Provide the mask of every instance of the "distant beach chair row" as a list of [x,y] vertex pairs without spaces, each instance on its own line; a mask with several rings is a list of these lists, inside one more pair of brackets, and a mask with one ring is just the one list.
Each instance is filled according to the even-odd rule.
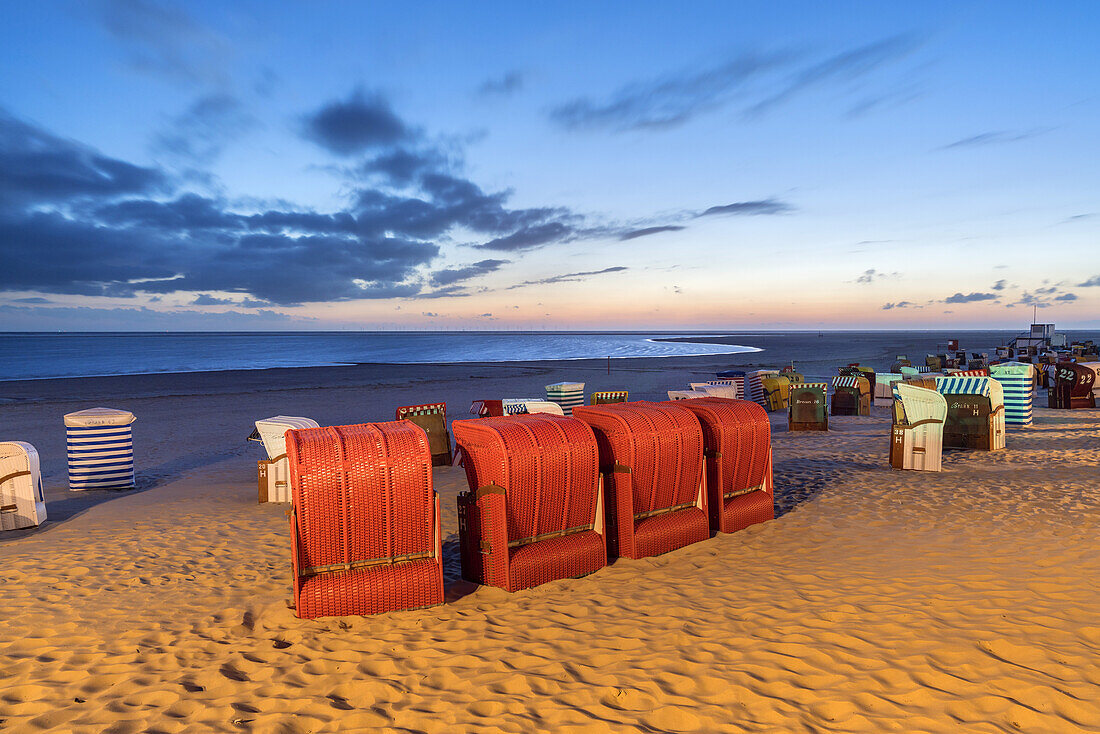
[[[135,482],[132,432],[131,425],[136,419],[130,411],[107,408],[91,408],[64,415],[69,491],[82,491],[96,489],[133,489]],[[43,491],[39,453],[31,443],[14,441],[0,443],[0,530],[14,530],[40,526],[48,518]]]
[[[755,403],[718,398],[704,398],[683,402],[634,402],[574,407],[572,417],[538,413],[453,421],[452,427],[470,488],[459,497],[459,545],[463,577],[513,592],[558,579],[577,577],[597,571],[613,557],[640,558],[665,553],[723,532],[732,532],[774,517],[769,419]],[[443,602],[443,581],[439,499],[432,489],[431,454],[427,432],[409,420],[387,423],[287,430],[285,437],[293,495],[292,524],[295,609],[299,617],[364,614],[427,606]]]

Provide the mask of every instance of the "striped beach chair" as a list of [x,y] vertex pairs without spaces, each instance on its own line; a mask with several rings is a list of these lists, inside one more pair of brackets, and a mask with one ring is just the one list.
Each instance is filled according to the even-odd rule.
[[279,415],[256,421],[254,430],[247,440],[263,443],[269,459],[257,461],[258,503],[287,503],[292,501],[289,468],[286,451],[285,436],[286,431],[294,429],[316,428],[319,424],[312,419],[295,416],[285,416]]
[[73,492],[94,489],[129,489],[135,486],[133,447],[131,424],[135,421],[135,416],[129,411],[107,408],[94,408],[65,414],[69,487]]
[[777,375],[779,374],[778,370],[759,370],[746,373],[744,390],[747,399],[757,403],[766,409],[767,405],[766,398],[762,381],[765,377]]
[[736,386],[738,391],[737,399],[745,399],[745,372],[737,370],[729,370],[716,373],[717,380],[709,381],[709,384],[731,384]]
[[504,415],[521,415],[539,413],[545,413],[559,415],[564,415],[563,410],[559,404],[535,398],[537,399],[505,399],[501,401]]
[[0,442],[0,530],[16,530],[41,525],[47,517],[42,485],[39,455],[34,446],[27,442]]
[[594,405],[620,403],[629,402],[629,392],[624,390],[622,391],[601,391],[595,392],[590,395],[590,404]]
[[989,377],[958,377],[947,376],[936,378],[936,389],[947,401],[948,410],[944,428],[943,446],[993,451],[1005,448],[1005,419],[1003,390],[999,382]]
[[990,367],[991,376],[1001,384],[1004,393],[1005,415],[1006,426],[1011,427],[1031,425],[1033,420],[1033,407],[1036,369],[1034,365],[1016,362],[997,363]]
[[928,471],[942,471],[943,430],[947,414],[946,399],[935,390],[919,387],[903,382],[896,382],[892,387],[893,401],[892,441],[890,451],[890,464],[892,468]]
[[797,431],[828,431],[828,404],[827,400],[828,384],[824,382],[804,382],[791,386],[789,395],[788,422],[788,430],[792,432]]
[[[990,369],[986,368],[974,368],[972,369],[956,369],[951,371],[950,376],[961,377],[986,377],[990,376]],[[947,374],[946,369],[944,374]]]
[[546,386],[546,400],[559,405],[566,416],[571,415],[573,408],[584,404],[584,394],[585,382],[560,382]]
[[831,404],[831,414],[835,416],[839,415],[870,416],[871,392],[869,381],[864,377],[852,375],[839,375],[832,379],[833,393]]

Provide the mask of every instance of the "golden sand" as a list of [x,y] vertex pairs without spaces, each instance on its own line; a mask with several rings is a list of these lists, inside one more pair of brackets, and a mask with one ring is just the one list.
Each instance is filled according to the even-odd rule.
[[941,474],[893,471],[887,467],[888,410],[876,407],[873,418],[831,418],[829,434],[787,434],[783,416],[773,416],[777,520],[733,535],[723,535],[657,558],[621,561],[584,579],[559,581],[515,595],[458,581],[455,496],[466,484],[460,469],[437,469],[448,558],[448,603],[436,608],[378,616],[299,621],[288,607],[290,572],[285,506],[255,504],[254,457],[234,456],[193,468],[180,466],[156,489],[123,495],[31,533],[0,540],[0,730],[7,732],[308,732],[389,729],[411,732],[511,731],[776,732],[1045,732],[1100,731],[1100,411],[1038,411],[1034,427],[1010,431],[1008,451],[946,453]]

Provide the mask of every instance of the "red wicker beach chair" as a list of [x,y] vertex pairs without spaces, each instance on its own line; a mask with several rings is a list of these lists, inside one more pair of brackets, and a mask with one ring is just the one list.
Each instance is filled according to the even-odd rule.
[[686,408],[695,414],[701,424],[706,461],[706,480],[711,531],[731,533],[754,524],[774,519],[771,438],[771,429],[767,412],[755,402],[714,397],[675,402],[675,406]]
[[634,402],[611,405],[574,407],[573,416],[588,424],[595,433],[607,491],[609,553],[634,559],[662,554],[707,538],[710,534],[707,510],[706,478],[703,469],[703,438],[699,422],[692,412],[676,405]]
[[302,618],[368,614],[430,606],[443,602],[443,586],[439,502],[432,485],[432,463],[426,432],[408,421],[286,431],[286,443],[293,494],[292,527],[292,552],[296,614]]
[[503,400],[499,399],[485,399],[483,400],[476,400],[471,404],[470,413],[479,417],[498,417],[504,415]]
[[409,420],[424,429],[428,436],[433,465],[438,466],[449,466],[452,462],[451,442],[446,423],[446,403],[433,403],[398,407],[395,412],[395,420]]
[[607,565],[602,484],[596,440],[590,428],[579,420],[545,413],[453,422],[456,443],[460,446],[470,490],[459,496],[460,549],[464,579],[494,586],[513,592],[558,579],[584,576]]

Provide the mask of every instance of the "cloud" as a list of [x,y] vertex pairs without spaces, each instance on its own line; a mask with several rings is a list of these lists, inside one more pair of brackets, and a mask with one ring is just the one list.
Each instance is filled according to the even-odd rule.
[[202,306],[221,305],[233,305],[234,301],[230,299],[226,299],[214,297],[208,294],[199,294],[191,303],[190,305]]
[[622,233],[619,237],[619,241],[626,241],[666,232],[683,231],[687,227],[676,225],[663,225],[661,226],[655,226],[632,230]]
[[977,147],[989,145],[1017,142],[1038,136],[1050,132],[1054,128],[1035,128],[1027,131],[990,131],[963,138],[943,146],[938,150],[947,150],[961,148]]
[[1100,275],[1098,275],[1076,285],[1079,287],[1100,287]]
[[991,289],[995,291],[1000,291],[1004,290],[1007,285],[1007,281],[1003,279],[999,280],[991,286]]
[[434,312],[430,312],[424,311],[425,312],[421,312],[421,315],[426,317],[430,317],[434,318],[439,316],[439,314]]
[[542,285],[566,282],[574,282],[579,281],[600,275],[623,272],[629,269],[627,266],[614,266],[595,271],[585,271],[568,273],[541,279],[525,281],[511,286],[507,289],[515,289],[535,285]]
[[12,299],[12,303],[31,304],[48,304],[53,302],[49,299],[40,297],[27,297],[23,298]]
[[474,278],[496,271],[502,266],[509,263],[509,260],[485,259],[467,266],[437,271],[431,275],[431,283],[436,286],[445,286]]
[[152,150],[196,163],[208,164],[218,157],[227,145],[240,137],[258,124],[258,120],[246,110],[240,100],[229,94],[218,93],[205,95],[197,99],[180,115],[173,120],[167,130],[155,137]]
[[559,221],[552,221],[524,227],[514,233],[474,246],[478,249],[482,249],[512,252],[534,248],[553,242],[563,241],[573,233],[573,228],[565,222]]
[[155,194],[170,188],[169,178],[157,169],[138,166],[106,156],[78,143],[60,138],[13,117],[0,108],[0,210],[21,205],[56,205],[81,199],[108,197],[129,194]]
[[1083,213],[1070,216],[1065,219],[1062,223],[1072,223],[1077,222],[1088,219],[1095,218],[1098,214],[1095,212],[1090,212],[1088,213]]
[[332,101],[305,117],[302,132],[305,138],[337,155],[347,156],[371,149],[407,142],[417,137],[417,133],[412,130],[394,113],[389,104],[380,94],[367,92],[362,89],[355,89],[347,99]]
[[223,86],[228,82],[226,69],[230,68],[231,47],[225,39],[210,28],[201,24],[178,7],[152,0],[102,0],[91,4],[96,18],[107,32],[128,51],[130,65],[135,69],[188,85],[210,85]]
[[872,283],[876,274],[876,269],[868,269],[856,279],[856,282],[861,283],[868,284]]
[[882,310],[890,310],[898,308],[903,308],[918,307],[915,303],[907,301],[901,301],[899,302],[891,303],[887,303],[882,306]]
[[1055,297],[1054,300],[1057,301],[1074,301],[1078,298],[1076,294],[1067,292]]
[[366,175],[377,174],[390,183],[400,186],[406,186],[414,182],[422,175],[448,169],[450,165],[447,157],[439,150],[432,148],[421,150],[412,150],[404,148],[395,148],[364,162],[359,166],[358,171]]
[[524,77],[521,72],[513,70],[506,73],[502,76],[488,79],[480,85],[477,91],[478,95],[485,97],[494,96],[500,96],[505,97],[510,96],[520,91],[524,84]]
[[59,307],[0,306],[0,314],[7,328],[14,330],[47,331],[58,329],[69,331],[113,331],[126,329],[147,331],[184,330],[204,331],[223,330],[241,331],[263,329],[285,330],[314,325],[316,319],[288,315],[265,309],[253,312],[223,311],[219,312],[191,309],[155,310],[143,307],[134,308]]
[[947,303],[956,304],[995,300],[999,297],[993,293],[970,292],[969,294],[957,293],[944,299],[942,303]]
[[896,36],[847,50],[822,59],[810,60],[800,53],[766,53],[746,54],[710,68],[684,71],[655,79],[630,83],[602,100],[580,97],[553,107],[549,112],[550,120],[566,129],[606,129],[618,132],[633,130],[664,129],[681,125],[700,114],[736,103],[745,115],[758,115],[812,89],[834,83],[849,83],[901,58],[915,49],[918,44],[912,36]]
[[793,211],[793,207],[786,203],[772,198],[761,200],[737,202],[725,205],[712,206],[696,216],[727,215],[771,215],[782,214]]

